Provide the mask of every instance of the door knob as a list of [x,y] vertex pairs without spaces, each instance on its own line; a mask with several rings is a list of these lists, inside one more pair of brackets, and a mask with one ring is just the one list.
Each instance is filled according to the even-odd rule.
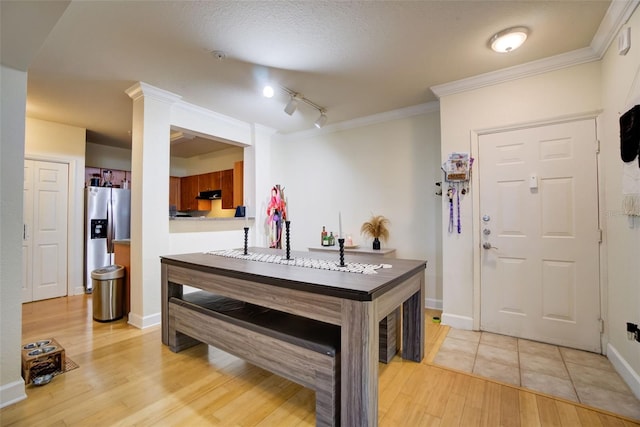
[[486,236],[490,235],[491,233],[490,229],[485,228],[484,230],[483,228],[483,234]]
[[498,249],[497,247],[491,246],[493,245],[489,242],[484,242],[482,245],[483,248],[486,249]]

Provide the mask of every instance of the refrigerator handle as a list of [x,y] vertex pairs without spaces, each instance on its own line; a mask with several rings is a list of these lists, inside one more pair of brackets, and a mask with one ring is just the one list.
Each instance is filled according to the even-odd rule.
[[111,193],[107,205],[107,253],[113,253],[113,241],[114,233],[113,226],[114,228],[113,208],[113,204],[111,198]]

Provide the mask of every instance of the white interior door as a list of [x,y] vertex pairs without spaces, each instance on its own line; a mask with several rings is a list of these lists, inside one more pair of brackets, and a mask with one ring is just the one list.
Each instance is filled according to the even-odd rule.
[[[23,248],[26,261],[23,274],[27,280],[30,274],[30,279],[24,282],[28,285],[23,288],[23,301],[32,301],[57,297],[67,295],[67,248],[68,186],[68,164],[25,160],[25,173],[31,172],[31,177],[25,179],[25,198],[31,193],[31,200],[24,203],[25,233]],[[31,286],[31,300],[28,299],[28,286]],[[33,180],[27,185],[29,179]],[[28,210],[30,204],[32,209]]]
[[33,241],[32,237],[33,217],[33,161],[29,160],[25,160],[24,170],[23,221],[22,267],[22,302],[29,302],[33,300],[33,285],[32,280],[33,258]]
[[582,120],[573,122],[484,135],[479,138],[479,165],[481,232],[481,330],[597,352],[601,352],[600,335],[599,244],[596,143],[595,120]]

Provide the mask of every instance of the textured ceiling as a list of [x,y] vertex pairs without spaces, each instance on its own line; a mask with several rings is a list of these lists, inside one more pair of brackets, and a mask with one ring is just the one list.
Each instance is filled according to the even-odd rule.
[[[207,1],[101,1],[43,2],[41,16],[20,9],[40,2],[2,2],[2,61],[5,65],[30,46],[30,31],[39,29],[48,16],[61,16],[41,48],[28,65],[28,89],[27,112],[29,116],[88,128],[88,141],[124,147],[130,146],[131,101],[124,91],[138,80],[183,96],[183,100],[247,122],[260,124],[287,133],[311,129],[318,112],[304,104],[291,116],[282,112],[288,96],[280,90],[272,100],[261,97],[261,88],[267,81],[300,92],[315,103],[326,108],[330,124],[435,101],[430,87],[590,47],[611,2],[607,1]],[[517,24],[531,28],[530,38],[521,49],[509,54],[495,54],[486,45],[492,33]],[[219,60],[209,53],[213,50],[224,50],[228,58]]]

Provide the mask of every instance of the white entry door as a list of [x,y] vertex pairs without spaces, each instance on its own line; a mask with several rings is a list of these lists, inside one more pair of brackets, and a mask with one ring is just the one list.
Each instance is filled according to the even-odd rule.
[[23,302],[52,298],[67,295],[67,262],[68,164],[25,160],[24,201],[23,268]]
[[597,179],[597,145],[594,119],[482,135],[479,139],[479,153],[481,268],[481,329],[487,331],[601,353],[600,334],[599,234]]

